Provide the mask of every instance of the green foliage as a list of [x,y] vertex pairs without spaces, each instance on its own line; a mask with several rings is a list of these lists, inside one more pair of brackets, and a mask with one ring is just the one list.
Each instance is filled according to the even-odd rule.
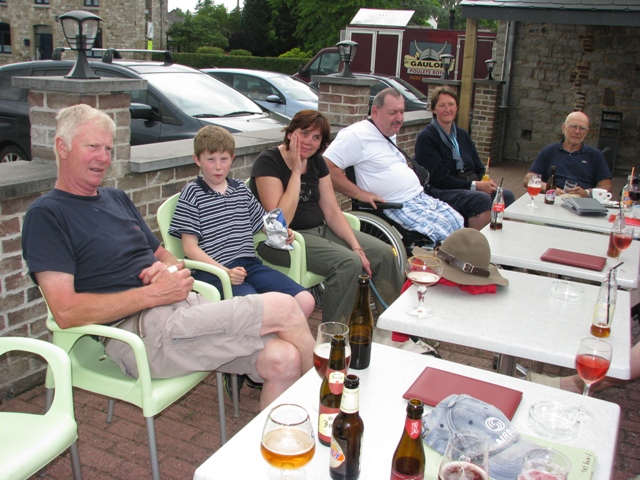
[[224,55],[225,52],[222,48],[209,46],[202,46],[202,47],[197,48],[196,53],[201,54],[207,54]]
[[284,53],[280,55],[279,54],[279,58],[292,58],[305,59],[309,59],[313,57],[313,51],[302,51],[300,48],[296,47]]
[[[229,43],[227,39],[220,31],[220,24],[218,20],[212,16],[199,13],[195,15],[187,13],[183,22],[175,23],[167,30],[167,34],[171,39],[171,44],[179,46],[181,50],[195,52],[200,46],[215,46],[224,49],[228,48]],[[212,0],[203,0],[209,2]]]
[[242,49],[234,49],[229,51],[229,55],[242,56],[252,56],[252,54],[250,51]]
[[288,58],[233,56],[235,55],[210,55],[191,53],[174,53],[173,56],[176,63],[186,65],[196,69],[216,67],[243,68],[257,69],[284,73],[290,75],[296,73],[299,65],[303,65],[308,61],[303,58]]

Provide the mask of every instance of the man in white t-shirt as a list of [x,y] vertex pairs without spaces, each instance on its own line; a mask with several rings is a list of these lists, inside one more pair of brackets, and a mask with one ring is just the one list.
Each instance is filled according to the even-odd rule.
[[[404,99],[396,88],[387,88],[378,93],[374,99],[370,118],[354,124],[341,130],[325,152],[324,156],[329,168],[334,189],[356,200],[369,203],[375,208],[375,202],[392,202],[403,203],[403,209],[385,209],[383,213],[407,229],[420,232],[436,242],[441,242],[454,231],[463,227],[464,222],[463,217],[447,204],[426,194],[417,176],[407,163],[407,159],[395,144],[395,138],[403,123],[404,117]],[[350,181],[344,173],[344,169],[354,166],[357,185]]]

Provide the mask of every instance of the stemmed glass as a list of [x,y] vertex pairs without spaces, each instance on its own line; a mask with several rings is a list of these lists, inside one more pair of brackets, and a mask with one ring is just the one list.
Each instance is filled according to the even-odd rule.
[[349,343],[349,329],[347,325],[339,322],[326,322],[319,325],[314,347],[313,354],[314,366],[320,378],[324,378],[329,359],[331,347],[331,339],[336,335],[342,335],[345,339],[345,363],[348,370],[351,358],[351,349]]
[[612,355],[612,346],[607,342],[601,339],[592,337],[582,338],[576,357],[575,364],[579,375],[585,384],[583,392],[583,405],[578,412],[579,417],[582,422],[589,422],[594,420],[593,414],[584,408],[584,404],[588,395],[591,385],[599,381],[604,378],[610,366]]
[[525,206],[533,208],[538,208],[534,202],[535,197],[540,193],[541,189],[541,176],[538,174],[532,174],[528,181],[527,190],[528,193],[531,197],[531,202]]
[[618,250],[617,263],[619,263],[621,254],[623,250],[627,249],[631,244],[633,240],[634,231],[633,227],[628,227],[619,225],[613,229],[613,240],[614,244]]
[[410,281],[418,286],[417,294],[419,303],[417,307],[410,307],[405,310],[409,314],[421,318],[433,316],[435,312],[432,308],[424,304],[427,288],[427,286],[435,285],[440,279],[442,275],[443,267],[442,261],[436,257],[428,256],[412,256],[407,261],[405,268],[405,274]]
[[488,443],[477,435],[470,432],[457,432],[451,434],[439,469],[438,478],[442,480],[477,479],[489,479],[489,448]]
[[269,469],[268,480],[303,480],[307,477],[303,467],[313,458],[315,451],[315,438],[313,428],[307,411],[299,405],[291,404],[284,404],[274,407],[269,413],[263,431],[261,441],[261,453],[263,457],[273,468]]

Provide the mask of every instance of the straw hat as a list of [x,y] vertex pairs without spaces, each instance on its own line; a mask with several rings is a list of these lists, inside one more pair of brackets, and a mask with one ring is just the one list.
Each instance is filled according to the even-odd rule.
[[425,254],[438,257],[443,263],[443,277],[448,280],[463,285],[493,285],[508,286],[508,280],[501,276],[496,266],[490,263],[491,253],[488,241],[484,235],[475,229],[467,228],[462,228],[449,235],[442,245],[432,252],[428,252],[418,248],[413,249],[414,255]]

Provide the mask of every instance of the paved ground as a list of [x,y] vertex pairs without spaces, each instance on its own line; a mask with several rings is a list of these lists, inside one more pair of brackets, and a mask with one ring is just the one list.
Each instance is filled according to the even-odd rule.
[[[140,410],[123,403],[117,403],[113,424],[105,424],[107,403],[103,397],[75,390],[75,414],[79,425],[79,445],[84,479],[122,479],[147,478],[150,474],[145,426]],[[161,474],[164,479],[190,479],[197,467],[219,448],[220,442],[216,403],[215,374],[211,376],[177,403],[168,408],[156,418],[156,424]],[[634,381],[596,393],[596,397],[619,404],[622,409],[614,480],[630,480],[640,473],[640,381]],[[241,410],[239,419],[233,419],[230,401],[226,400],[228,433],[230,437],[258,414],[258,392],[245,387],[241,391]],[[485,369],[491,369],[492,353],[443,343],[439,349],[443,358]],[[492,166],[491,175],[495,180],[504,177],[504,185],[514,191],[518,197],[525,192],[521,182],[527,170],[527,165],[513,163]],[[44,387],[39,387],[0,405],[0,410],[41,412],[44,405]],[[46,479],[71,479],[69,457],[67,453],[55,460],[47,469]],[[544,371],[553,375],[570,374],[571,370],[548,366]],[[314,335],[321,317],[317,309],[309,321]],[[625,179],[616,179],[614,191],[619,191]],[[246,448],[258,448],[258,438],[256,444]],[[599,445],[593,445],[596,454]]]

